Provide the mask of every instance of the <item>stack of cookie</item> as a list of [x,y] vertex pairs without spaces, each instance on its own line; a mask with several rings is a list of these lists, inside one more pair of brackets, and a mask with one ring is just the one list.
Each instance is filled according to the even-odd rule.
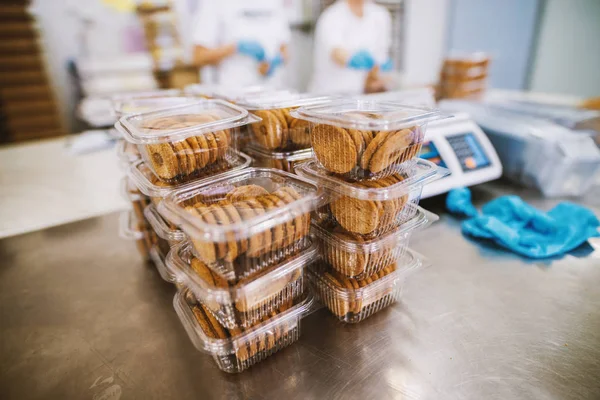
[[[159,97],[160,93],[143,93],[137,96],[120,96],[113,99],[114,113],[121,117],[115,126],[126,141],[118,147],[119,157],[127,172],[127,177],[123,185],[125,195],[132,203],[133,215],[123,217],[122,230],[124,236],[134,239],[138,237],[138,247],[146,260],[152,260],[163,278],[173,283],[175,277],[167,271],[164,261],[171,247],[182,240],[184,234],[173,225],[169,225],[155,210],[155,206],[169,193],[187,183],[213,176],[217,174],[244,168],[250,165],[250,157],[236,151],[235,137],[243,124],[256,120],[243,109],[221,101],[207,101],[189,97],[171,96],[180,93],[175,91],[168,93],[169,97]],[[137,233],[132,233],[132,227],[136,227]]]
[[256,166],[274,168],[293,173],[295,165],[312,158],[312,153],[308,122],[291,116],[291,112],[301,106],[312,106],[326,103],[331,101],[331,97],[323,96],[317,97],[312,95],[287,92],[273,92],[257,95],[247,96],[238,100],[237,104],[246,109],[261,119],[261,121],[249,125],[243,150],[252,157]]
[[467,55],[460,57],[449,57],[445,59],[441,70],[437,96],[439,99],[450,98],[477,98],[481,97],[486,89],[490,59],[488,56],[482,53],[474,53],[476,54]]
[[[318,249],[310,233],[310,213],[317,208],[322,197],[322,191],[312,182],[278,170],[248,168],[223,174],[208,180],[192,183],[170,193],[158,206],[159,212],[171,223],[179,227],[186,235],[186,241],[173,247],[167,259],[167,267],[188,290],[179,294],[176,300],[176,309],[192,340],[198,348],[211,352],[220,368],[229,372],[239,372],[295,341],[299,333],[299,319],[310,307],[312,300],[304,285],[304,269],[318,258]],[[221,352],[227,343],[226,356]]]
[[313,231],[320,244],[323,263],[312,269],[309,276],[318,294],[328,308],[344,322],[358,322],[395,301],[400,293],[401,283],[408,273],[421,265],[422,261],[407,249],[411,232],[428,224],[428,217],[418,206],[424,185],[446,175],[448,171],[428,161],[416,158],[423,140],[427,121],[438,118],[438,114],[431,110],[408,107],[386,102],[364,102],[359,100],[334,102],[325,105],[301,108],[292,114],[308,121],[315,159],[296,166],[296,173],[317,183],[326,192],[326,203],[313,213]]

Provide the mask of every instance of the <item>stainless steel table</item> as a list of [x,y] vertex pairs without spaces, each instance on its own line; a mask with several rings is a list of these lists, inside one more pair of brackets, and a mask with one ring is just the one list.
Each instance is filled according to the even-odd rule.
[[[588,245],[561,259],[547,262],[532,262],[492,247],[473,243],[461,236],[459,221],[442,213],[441,221],[413,239],[413,248],[429,257],[434,265],[414,275],[405,287],[403,301],[356,325],[342,325],[323,309],[303,320],[301,341],[239,375],[229,375],[218,371],[211,358],[194,350],[172,308],[173,287],[161,280],[155,270],[142,264],[133,244],[119,239],[116,234],[117,218],[114,214],[0,241],[0,369],[0,398],[13,399],[325,399],[600,399],[600,254]],[[483,185],[474,192],[478,204],[507,191],[503,184]],[[524,190],[521,194],[541,208],[550,208],[556,201],[541,200],[535,194]],[[591,196],[586,203],[600,212],[597,196]],[[424,203],[433,211],[443,212],[438,201]]]

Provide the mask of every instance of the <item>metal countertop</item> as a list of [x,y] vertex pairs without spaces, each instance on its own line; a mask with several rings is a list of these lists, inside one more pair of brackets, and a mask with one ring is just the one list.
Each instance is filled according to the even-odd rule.
[[[162,280],[154,269],[143,264],[133,243],[118,238],[116,213],[0,241],[0,391],[2,399],[287,399],[600,399],[600,251],[585,245],[564,258],[552,261],[529,261],[490,246],[470,242],[460,234],[460,221],[443,214],[439,200],[426,201],[423,206],[443,215],[438,223],[413,237],[411,247],[427,256],[434,265],[413,275],[407,283],[401,302],[356,325],[342,325],[324,308],[303,320],[301,340],[241,374],[231,375],[220,372],[210,357],[195,350],[171,306],[175,288]],[[476,205],[508,191],[504,184],[486,184],[473,191]],[[550,208],[558,200],[544,200],[532,192],[520,191],[526,200],[544,209]],[[600,214],[600,204],[584,201]]]

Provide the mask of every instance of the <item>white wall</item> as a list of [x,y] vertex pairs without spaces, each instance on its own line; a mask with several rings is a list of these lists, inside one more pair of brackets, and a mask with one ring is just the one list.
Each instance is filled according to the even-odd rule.
[[583,96],[600,96],[600,0],[547,0],[545,12],[542,18],[542,24],[530,82],[530,90],[538,92],[561,93]]
[[449,0],[406,0],[405,13],[405,44],[403,84],[406,87],[437,83],[440,68],[445,53],[448,15],[449,9]]

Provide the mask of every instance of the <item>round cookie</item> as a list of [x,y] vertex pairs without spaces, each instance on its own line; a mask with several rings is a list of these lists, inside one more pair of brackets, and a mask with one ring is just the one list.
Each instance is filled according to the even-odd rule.
[[[238,254],[238,249],[237,242],[233,233],[227,234],[226,252],[224,257],[225,261],[229,262],[233,262],[237,258]],[[231,220],[230,220],[228,215],[219,204],[214,204],[210,206],[210,208],[216,218],[217,222],[221,225],[227,225],[231,224]]]
[[[296,216],[293,221],[293,225],[292,229],[294,233],[290,240],[290,244],[295,242],[301,239],[305,228],[304,227],[303,216]],[[278,189],[272,193],[274,195],[278,197],[282,200],[287,204],[289,204],[295,201],[295,198],[288,192],[282,189]],[[288,234],[289,236],[289,229]]]
[[311,135],[311,140],[315,156],[323,166],[323,167],[332,172],[342,174],[350,172],[357,164],[359,154],[354,140],[349,132],[340,127],[322,124],[314,125]]
[[200,135],[195,137],[197,143],[199,147],[198,149],[197,158],[198,159],[200,168],[203,168],[210,163],[210,158],[209,145],[205,135]]
[[245,185],[237,187],[230,192],[226,195],[226,199],[232,202],[260,196],[270,194],[267,190],[262,187],[258,185],[251,184],[249,185]]
[[219,156],[218,151],[218,145],[214,136],[213,133],[209,132],[204,134],[204,136],[207,142],[209,160],[209,164],[212,164],[216,162]]
[[178,175],[188,175],[189,172],[188,161],[186,153],[185,148],[181,142],[172,142],[171,145],[173,148],[177,158],[179,167]]
[[330,209],[336,220],[342,227],[348,231],[361,234],[368,234],[374,231],[378,228],[380,220],[380,211],[376,201],[366,200],[361,200],[346,196],[343,196],[333,201],[330,205]]
[[197,138],[198,137],[192,136],[185,139],[188,145],[191,150],[191,154],[194,159],[195,163],[195,168],[197,169],[201,169],[204,165],[201,156],[201,148]]
[[371,158],[368,162],[368,169],[374,173],[380,172],[385,169],[398,160],[410,145],[412,142],[412,133],[409,129],[404,129],[399,131],[389,134],[380,146],[376,150]]
[[194,150],[186,139],[179,142],[185,150],[184,151],[185,154],[188,162],[188,175],[192,175],[196,172],[199,167],[197,165]]
[[[302,230],[300,230],[300,238],[305,236],[308,235],[310,228],[310,213],[306,213],[303,217],[304,221]],[[283,191],[287,193],[293,198],[296,200],[298,200],[302,199],[302,195],[299,194],[295,189],[290,186],[285,186],[280,188],[277,190]]]
[[382,143],[384,143],[386,139],[393,131],[382,131],[375,133],[375,135],[367,147],[361,158],[360,163],[361,168],[368,171],[369,164],[372,157]]
[[[363,252],[362,249],[346,251],[334,245],[329,244],[326,254],[332,267],[348,276],[356,276],[364,272],[369,262],[369,255]],[[342,241],[353,242],[363,242],[360,238],[344,232],[339,228],[334,230],[333,235]]]
[[[235,207],[231,204],[226,202],[221,202],[221,206],[228,216],[232,224],[238,223],[242,221],[242,218]],[[240,254],[245,253],[248,248],[248,239],[241,239],[239,242],[239,248],[238,250]]]
[[[284,246],[286,247],[291,245],[296,241],[297,233],[297,229],[302,229],[302,217],[297,217],[285,223],[286,234],[285,235]],[[279,199],[278,207],[282,207],[294,201],[293,197],[287,193],[282,191],[276,191],[271,194],[271,197]]]
[[211,312],[207,308],[205,305],[200,304],[200,306],[206,317],[206,319],[210,324],[213,330],[216,334],[218,338],[223,339],[227,338],[229,336],[225,328],[219,323]]
[[280,118],[278,115],[270,110],[258,110],[256,111],[252,112],[263,120],[250,125],[250,129],[257,141],[263,147],[272,150],[278,148],[282,145],[283,137],[283,133]]
[[[284,246],[285,232],[285,224],[278,224],[271,228],[273,241],[271,248],[271,252]],[[277,202],[275,202],[267,196],[261,196],[254,199],[264,206],[264,208],[267,212],[273,210],[277,208]]]
[[292,120],[289,124],[289,136],[291,141],[296,145],[301,148],[309,148],[311,145],[311,141],[310,132],[311,122],[304,120],[292,118]]
[[[259,215],[255,209],[247,203],[243,201],[238,201],[233,206],[241,217],[242,221],[246,221],[251,219]],[[256,252],[260,249],[262,245],[261,238],[262,235],[258,234],[252,236],[247,239],[247,249],[246,251],[248,256],[253,257]]]
[[[214,243],[201,240],[197,240],[193,238],[190,238],[193,244],[203,262],[210,264],[214,264],[217,260],[217,254],[216,249]],[[206,212],[205,209],[201,214],[197,208],[190,206],[186,207],[186,211],[198,217],[202,220],[206,222],[206,221],[202,214]]]
[[168,143],[161,143],[157,144],[151,144],[144,146],[148,155],[148,159],[153,170],[159,179],[167,181],[171,181],[178,175],[179,169],[179,161],[172,146]]

